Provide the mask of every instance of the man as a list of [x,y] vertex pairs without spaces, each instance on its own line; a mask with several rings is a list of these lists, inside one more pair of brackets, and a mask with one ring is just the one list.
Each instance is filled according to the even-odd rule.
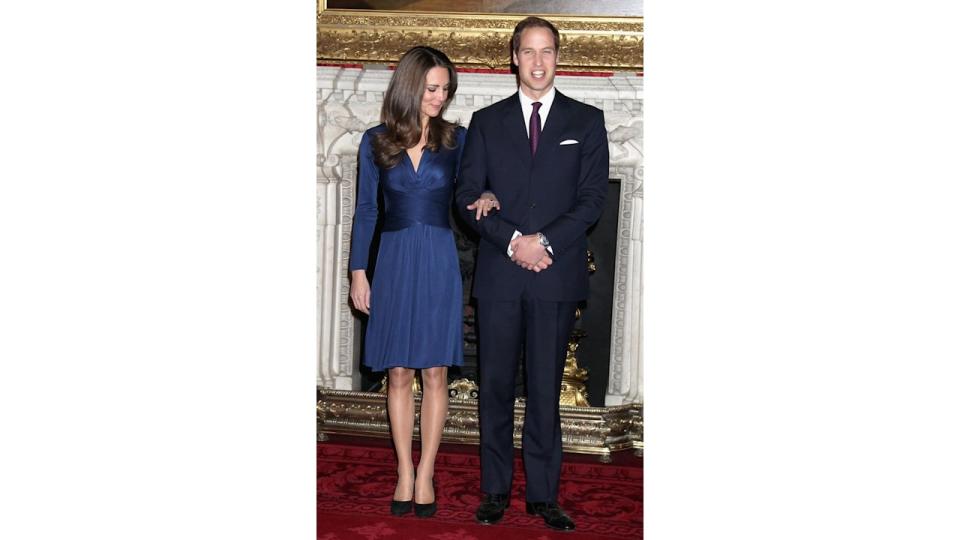
[[[479,366],[482,502],[475,518],[486,525],[498,522],[509,505],[513,471],[513,413],[515,376],[521,353],[524,349],[527,395],[522,444],[526,479],[526,512],[542,516],[548,527],[572,531],[576,525],[557,503],[562,454],[559,408],[559,394],[566,350],[578,302],[587,298],[586,230],[599,218],[604,202],[609,170],[608,142],[601,110],[568,98],[553,88],[560,43],[558,30],[547,20],[530,16],[516,25],[512,40],[512,59],[518,70],[519,93],[474,113],[468,130],[456,195],[457,207],[481,235],[473,291],[478,301]],[[468,207],[485,189],[493,192],[499,200],[500,210],[477,221]]]

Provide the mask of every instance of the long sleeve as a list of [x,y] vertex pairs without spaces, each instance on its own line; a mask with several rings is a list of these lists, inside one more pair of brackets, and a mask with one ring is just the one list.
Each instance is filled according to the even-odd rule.
[[506,250],[516,227],[502,218],[499,212],[493,212],[479,221],[475,219],[474,212],[465,208],[480,197],[486,188],[486,150],[483,133],[479,125],[480,121],[474,113],[467,135],[460,166],[455,199],[456,209],[466,223],[479,233],[481,237]]
[[349,271],[367,268],[371,242],[376,225],[378,214],[377,197],[380,171],[378,166],[374,162],[370,130],[363,134],[359,149],[359,171],[357,203],[352,230],[351,251],[349,265]]
[[609,151],[603,113],[598,111],[594,125],[588,132],[587,139],[583,144],[580,174],[577,187],[577,202],[573,208],[551,222],[540,231],[546,236],[557,255],[561,254],[577,238],[586,233],[586,230],[598,220],[603,209],[606,196],[606,186],[609,176]]

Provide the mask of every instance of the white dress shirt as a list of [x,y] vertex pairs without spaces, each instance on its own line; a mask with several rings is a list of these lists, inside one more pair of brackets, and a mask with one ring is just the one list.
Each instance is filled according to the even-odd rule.
[[[545,127],[548,115],[555,97],[556,91],[553,85],[548,92],[537,101],[541,103],[539,113],[541,120],[541,130]],[[525,95],[523,90],[518,88],[519,97],[524,120],[524,125],[529,139],[529,132],[530,118],[532,114],[534,100]]]
[[[546,124],[547,118],[556,94],[555,86],[551,86],[550,90],[537,101],[541,103],[539,114],[541,121],[541,134]],[[518,87],[518,92],[522,111],[524,119],[524,125],[529,139],[529,133],[530,119],[532,115],[534,100],[527,96],[522,89]],[[511,240],[523,235],[520,231],[515,230]],[[508,243],[507,250],[508,256],[512,257],[513,251]],[[548,246],[547,250],[553,255],[553,249]]]

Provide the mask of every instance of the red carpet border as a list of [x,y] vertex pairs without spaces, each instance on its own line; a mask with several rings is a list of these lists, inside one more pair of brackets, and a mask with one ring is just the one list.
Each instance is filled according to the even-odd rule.
[[502,521],[489,527],[475,522],[474,513],[480,502],[480,475],[478,450],[471,446],[467,451],[446,451],[443,445],[437,459],[435,474],[438,510],[434,518],[422,519],[409,515],[397,518],[388,512],[396,481],[396,463],[392,448],[379,446],[327,442],[317,444],[317,482],[318,540],[343,540],[352,539],[375,540],[483,540],[489,538],[535,540],[642,539],[642,461],[638,459],[616,459],[614,464],[601,464],[594,458],[565,454],[558,502],[576,522],[577,530],[572,533],[553,531],[545,526],[540,517],[526,515],[524,499],[525,484],[521,460],[517,456],[511,504]]

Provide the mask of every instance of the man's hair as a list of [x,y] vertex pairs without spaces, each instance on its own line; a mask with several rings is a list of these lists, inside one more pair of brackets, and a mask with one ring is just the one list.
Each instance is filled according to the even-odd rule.
[[560,35],[558,30],[553,24],[546,20],[535,16],[530,16],[520,21],[516,26],[512,35],[511,48],[512,53],[517,53],[520,46],[521,36],[523,31],[529,28],[537,27],[550,29],[554,37],[555,50],[559,52],[560,44]]

